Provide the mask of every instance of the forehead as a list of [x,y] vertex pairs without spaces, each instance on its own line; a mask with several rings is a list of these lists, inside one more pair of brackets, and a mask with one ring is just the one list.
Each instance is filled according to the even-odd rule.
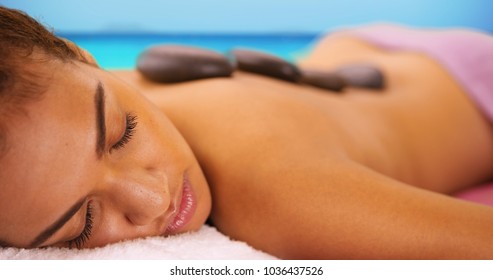
[[90,163],[94,161],[94,154],[96,134],[95,126],[94,93],[97,81],[88,69],[81,68],[76,65],[60,63],[50,66],[51,76],[49,86],[41,99],[25,104],[23,114],[17,114],[8,120],[7,150],[1,160],[0,177],[0,239],[9,240],[14,236],[21,240],[28,239],[46,227],[46,221],[53,221],[75,201],[79,199],[81,178],[88,170]]

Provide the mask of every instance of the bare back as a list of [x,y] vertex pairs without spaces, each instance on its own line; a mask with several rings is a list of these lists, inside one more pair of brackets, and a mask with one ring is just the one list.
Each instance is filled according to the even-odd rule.
[[[446,210],[457,203],[485,219],[493,220],[492,210],[423,191],[411,186],[447,193],[488,180],[493,176],[493,134],[491,126],[442,68],[426,57],[411,53],[386,53],[362,42],[349,38],[329,39],[321,42],[309,56],[299,64],[303,67],[329,69],[351,62],[370,62],[382,67],[388,83],[385,92],[376,92],[360,89],[351,89],[339,95],[311,87],[296,85],[245,73],[235,73],[233,78],[212,79],[165,86],[147,82],[135,72],[115,72],[122,78],[135,86],[166,113],[191,145],[212,188],[214,205],[211,217],[219,229],[234,238],[245,240],[256,247],[280,256],[293,257],[301,245],[308,254],[323,257],[368,257],[372,254],[365,250],[355,253],[352,247],[366,248],[375,247],[380,256],[404,256],[415,257],[426,252],[410,248],[407,244],[427,229],[432,231],[430,243],[455,225],[432,228],[433,218],[418,222],[423,213],[415,212],[416,207],[430,208],[437,215],[453,216],[458,230],[469,217],[465,214]],[[386,234],[382,235],[383,225],[392,218],[393,213],[401,213],[402,224],[388,224]],[[484,232],[478,231],[475,246],[480,247]],[[388,244],[400,238],[401,246],[389,249]],[[450,244],[443,244],[442,252],[447,252]],[[324,248],[323,243],[332,249],[330,255]],[[318,245],[309,243],[310,238],[317,241]],[[359,227],[366,229],[356,235]]]

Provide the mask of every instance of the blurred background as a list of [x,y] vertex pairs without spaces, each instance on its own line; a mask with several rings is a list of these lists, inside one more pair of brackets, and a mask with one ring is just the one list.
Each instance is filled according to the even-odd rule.
[[90,0],[78,1],[48,0],[36,1],[0,0],[0,4],[7,7],[21,9],[51,28],[59,35],[72,40],[92,53],[96,58],[101,66],[107,69],[124,68],[133,68],[138,55],[149,46],[163,43],[193,45],[218,51],[225,52],[234,47],[244,47],[257,49],[275,54],[289,60],[294,60],[308,51],[318,36],[340,28],[381,22],[402,24],[415,27],[439,28],[462,27],[477,29],[486,32],[493,33],[493,0],[415,0],[411,1],[381,0],[345,0],[341,1],[319,0],[180,0],[173,1],[157,0],[124,1],[120,0]]

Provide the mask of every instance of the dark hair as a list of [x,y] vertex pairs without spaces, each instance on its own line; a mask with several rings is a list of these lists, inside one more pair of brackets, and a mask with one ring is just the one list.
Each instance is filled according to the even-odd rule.
[[7,120],[16,112],[22,111],[22,105],[27,102],[39,99],[47,86],[48,75],[35,70],[35,64],[55,60],[66,62],[77,60],[85,63],[94,64],[84,51],[78,48],[72,43],[56,36],[37,21],[22,11],[6,8],[0,6],[0,157],[6,148]]

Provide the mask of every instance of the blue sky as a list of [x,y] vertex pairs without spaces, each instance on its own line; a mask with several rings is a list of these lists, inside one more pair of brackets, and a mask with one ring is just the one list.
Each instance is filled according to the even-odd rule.
[[373,22],[395,22],[414,26],[435,27],[472,27],[493,32],[493,17],[490,13],[493,9],[493,1],[485,0],[418,0],[408,1],[386,0],[346,0],[342,1],[318,0],[149,0],[132,1],[116,0],[93,0],[75,1],[53,0],[25,1],[13,0],[0,0],[1,5],[22,9],[60,33],[125,32],[154,32],[171,33],[175,32],[208,33],[250,33],[301,32],[318,33],[342,26],[357,25]]

